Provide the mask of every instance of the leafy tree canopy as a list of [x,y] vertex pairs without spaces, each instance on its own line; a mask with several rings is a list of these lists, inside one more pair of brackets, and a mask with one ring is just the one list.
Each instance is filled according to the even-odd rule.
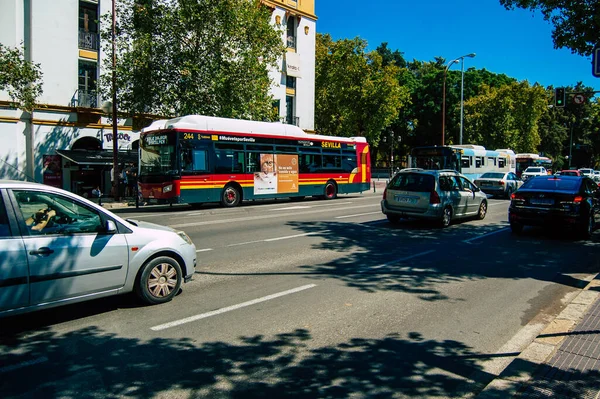
[[366,52],[367,41],[358,38],[335,41],[328,35],[317,34],[316,47],[316,64],[315,68],[316,82],[316,103],[315,124],[319,133],[343,136],[364,136],[373,144],[378,144],[382,130],[387,128],[398,115],[400,109],[409,102],[409,90],[399,85],[398,78],[402,70],[394,63],[385,64],[382,56],[376,51]]
[[532,10],[538,10],[542,12],[544,19],[551,22],[554,28],[552,34],[553,41],[556,48],[569,48],[574,53],[586,56],[590,55],[594,47],[600,43],[600,4],[599,0],[500,0],[501,4],[510,10],[516,7]]
[[43,92],[41,81],[43,75],[40,68],[40,65],[29,62],[24,59],[24,52],[23,48],[11,48],[0,43],[0,90],[6,90],[10,97],[17,107],[29,112],[33,111],[37,99]]
[[[275,116],[269,91],[272,83],[268,70],[280,64],[285,50],[281,38],[281,32],[270,23],[270,11],[257,0],[240,1],[236,0],[119,0],[117,12],[117,80],[119,107],[133,113],[152,113],[162,115],[198,114],[245,119],[272,120]],[[107,73],[101,77],[101,86],[104,93],[111,93],[112,58],[108,56],[103,67]],[[106,15],[103,33],[106,54],[111,54],[111,15]]]

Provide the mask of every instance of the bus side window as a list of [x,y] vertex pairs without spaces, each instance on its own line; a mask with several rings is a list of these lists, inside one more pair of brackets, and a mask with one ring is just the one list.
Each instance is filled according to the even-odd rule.
[[187,148],[182,150],[181,154],[182,162],[182,170],[188,172],[204,172],[208,170],[207,157],[207,151],[203,149],[201,150]]
[[470,163],[470,157],[468,156],[463,156],[461,159],[461,167],[464,168],[470,168],[471,164]]
[[504,168],[505,166],[505,158],[499,158],[498,163],[498,167],[500,168]]
[[260,171],[260,153],[252,152],[248,152],[247,155],[246,169],[246,173],[252,173]]

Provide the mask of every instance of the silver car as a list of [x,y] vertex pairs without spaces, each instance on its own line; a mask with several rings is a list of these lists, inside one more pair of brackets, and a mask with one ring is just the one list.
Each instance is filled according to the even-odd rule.
[[505,197],[510,199],[510,195],[517,190],[524,182],[511,172],[486,172],[473,182],[483,191],[487,194]]
[[196,247],[184,232],[154,224],[124,219],[85,199],[66,191],[41,184],[0,180],[0,317],[134,291],[147,304],[156,304],[170,301],[178,292],[183,282],[191,281],[196,265]]
[[390,222],[396,223],[402,218],[418,218],[438,221],[442,227],[447,227],[455,219],[470,217],[485,218],[488,204],[486,195],[467,178],[458,172],[450,170],[412,170],[398,172],[385,188],[381,205],[382,211],[387,217]]

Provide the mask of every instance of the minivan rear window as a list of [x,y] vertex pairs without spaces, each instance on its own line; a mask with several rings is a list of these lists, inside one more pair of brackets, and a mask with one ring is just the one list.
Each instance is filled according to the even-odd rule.
[[395,176],[390,183],[388,188],[394,190],[400,190],[418,192],[429,192],[433,191],[435,183],[435,178],[431,175],[422,174],[414,173],[400,173]]
[[579,187],[582,180],[569,178],[570,179],[552,178],[548,179],[538,178],[527,180],[522,187],[524,189],[544,190],[569,191],[577,191]]

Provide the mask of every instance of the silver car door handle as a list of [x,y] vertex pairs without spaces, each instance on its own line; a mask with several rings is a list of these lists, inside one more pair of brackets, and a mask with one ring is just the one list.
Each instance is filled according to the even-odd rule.
[[33,250],[28,253],[31,255],[40,255],[47,256],[55,252],[51,249],[47,247],[42,247],[37,250]]

